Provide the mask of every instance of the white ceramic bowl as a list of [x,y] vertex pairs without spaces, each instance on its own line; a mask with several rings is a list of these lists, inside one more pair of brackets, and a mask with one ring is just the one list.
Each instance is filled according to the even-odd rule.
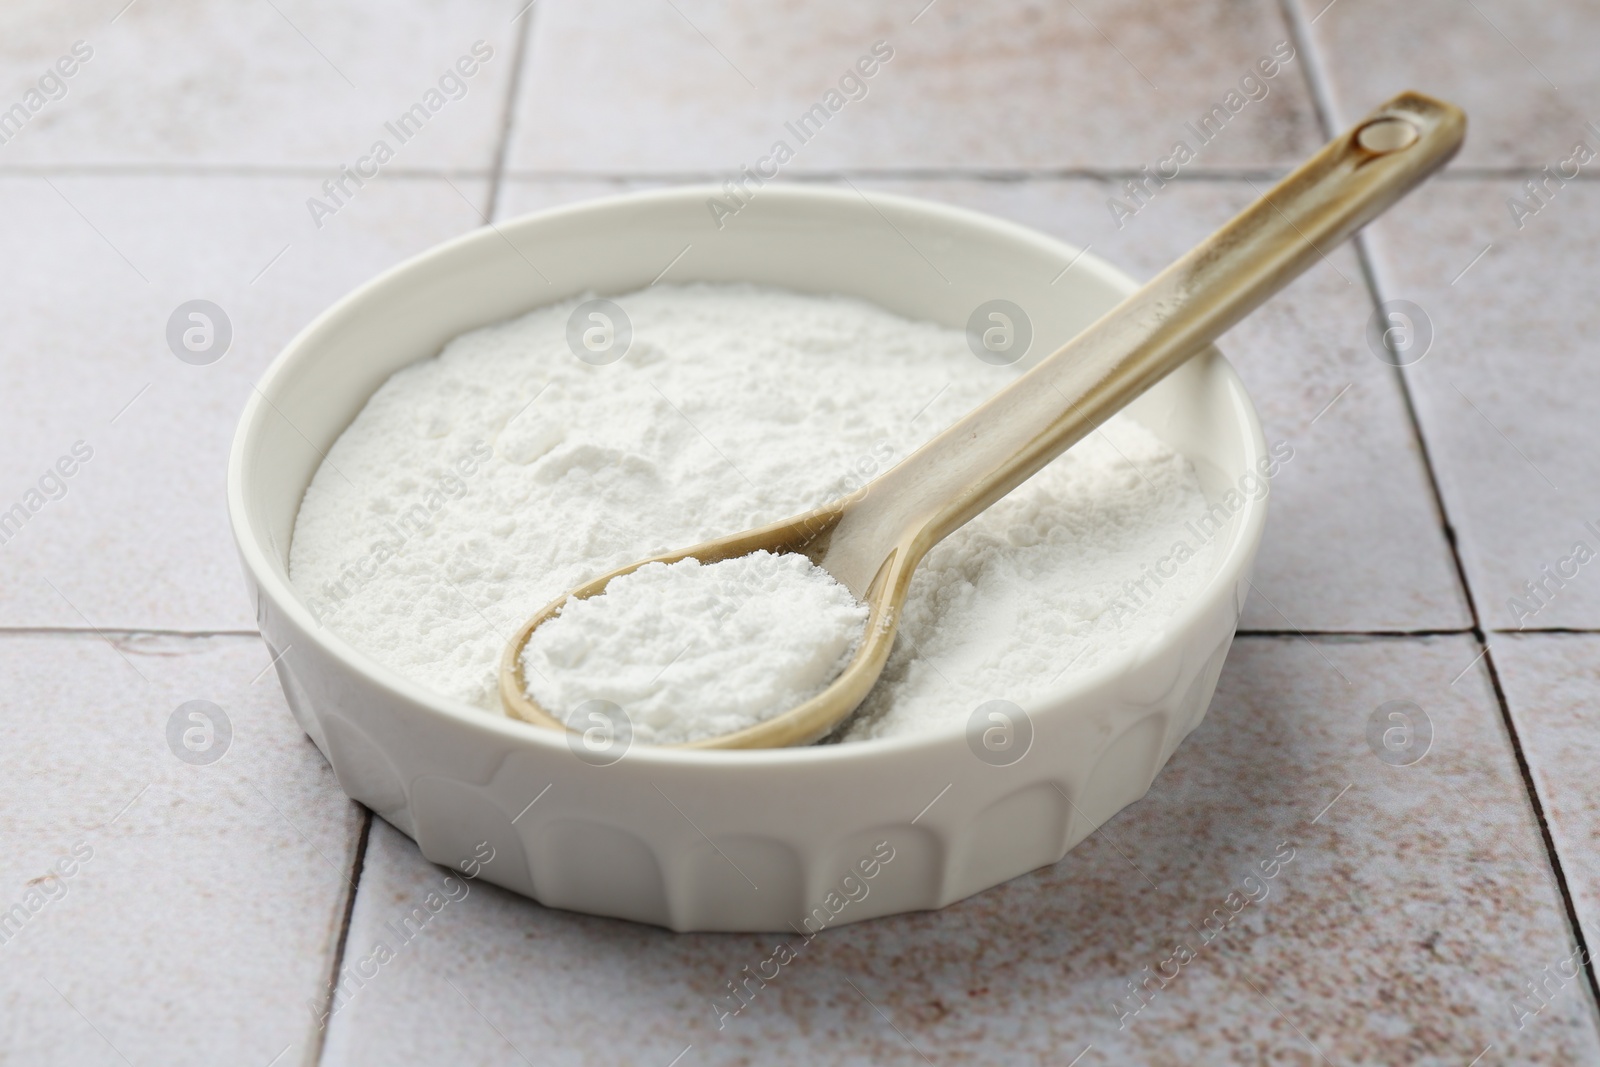
[[[1134,288],[1132,281],[1089,254],[995,218],[920,200],[804,187],[769,187],[718,229],[705,201],[721,191],[702,187],[610,198],[531,215],[455,239],[398,266],[339,301],[310,325],[274,360],[245,409],[229,458],[230,517],[264,636],[295,718],[331,763],[345,792],[415,839],[428,859],[453,867],[493,851],[481,877],[548,905],[686,930],[761,931],[808,929],[947,904],[1060,858],[1103,821],[1143,794],[1172,751],[1203,717],[1233,635],[1266,504],[1248,498],[1225,525],[1208,582],[1155,639],[1070,681],[1028,710],[1033,738],[1022,759],[1002,767],[977,757],[962,722],[926,735],[799,749],[727,752],[634,747],[618,763],[600,768],[578,759],[562,736],[434,694],[368,657],[318,623],[287,577],[287,552],[300,499],[321,458],[375,390],[397,369],[435,354],[455,335],[591,289],[609,295],[648,286],[671,262],[670,281],[745,281],[864,298],[902,315],[961,328],[978,303],[1001,296],[1022,306],[1034,322],[1033,356],[1051,351]],[[1193,461],[1214,503],[1266,454],[1255,410],[1231,367],[1213,350],[1199,356],[1135,403],[1131,415]]]

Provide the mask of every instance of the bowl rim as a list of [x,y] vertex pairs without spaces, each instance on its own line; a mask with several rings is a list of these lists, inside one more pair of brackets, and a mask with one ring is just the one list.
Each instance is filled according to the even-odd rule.
[[[663,204],[696,203],[723,193],[719,185],[691,184],[608,195],[551,207],[481,226],[412,255],[339,297],[301,329],[270,362],[246,400],[230,446],[226,482],[229,523],[243,565],[257,592],[341,665],[384,694],[408,702],[450,724],[489,734],[502,743],[566,752],[567,741],[553,731],[436,692],[365,653],[319,621],[261,543],[250,531],[244,460],[278,385],[330,324],[360,310],[362,304],[403,277],[472,245],[510,241],[516,231],[553,221]],[[1271,492],[1258,498],[1246,495],[1224,555],[1214,563],[1210,578],[1179,606],[1164,629],[1123,649],[1023,705],[1031,719],[1061,712],[1122,674],[1139,661],[1179,644],[1219,598],[1233,598],[1260,541]],[[965,733],[965,721],[952,722],[901,736],[776,749],[722,750],[630,745],[619,764],[695,767],[714,772],[747,766],[798,766],[902,756],[946,746]],[[1128,294],[1139,286],[1132,277],[1090,252],[1027,226],[985,212],[913,196],[873,190],[869,207],[884,204],[943,223],[988,229],[998,238],[1044,251]],[[1244,420],[1246,458],[1252,468],[1268,454],[1259,416],[1234,367],[1211,345],[1194,358],[1210,358],[1233,404],[1232,421]],[[761,199],[815,206],[858,205],[866,194],[829,187],[789,184],[762,189]]]

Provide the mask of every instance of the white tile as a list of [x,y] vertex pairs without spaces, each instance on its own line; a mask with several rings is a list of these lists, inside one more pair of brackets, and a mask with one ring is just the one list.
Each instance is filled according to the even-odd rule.
[[[363,815],[289,716],[260,642],[249,638],[122,639],[115,648],[93,636],[0,637],[0,910],[23,904],[25,920],[0,934],[0,1046],[9,1061],[41,1065],[130,1062],[180,1064],[303,1062],[312,1046],[315,1015],[306,1004],[324,995]],[[205,766],[183,762],[168,745],[169,718],[191,699],[220,706],[232,733],[193,734],[192,746],[221,756]],[[182,719],[183,729],[203,730],[202,721]]]
[[[1482,664],[1450,683],[1472,661],[1474,642],[1456,639],[1242,639],[1228,662],[1215,706],[1145,797],[1059,863],[941,911],[872,921],[793,941],[799,956],[720,1030],[713,998],[773,953],[777,935],[687,935],[551,910],[475,883],[402,944],[390,924],[447,886],[445,870],[428,864],[398,832],[375,824],[345,960],[369,958],[382,940],[394,953],[334,1017],[324,1062],[338,1067],[399,1061],[636,1064],[699,1063],[1066,1063],[1092,1043],[1087,1063],[1319,1062],[1310,1043],[1330,1062],[1464,1065],[1491,1043],[1501,1063],[1562,1064],[1600,1057],[1593,1003],[1580,985],[1520,1031],[1509,1006],[1525,978],[1567,953],[1570,931]],[[1369,715],[1391,698],[1423,705],[1435,735],[1428,756],[1411,767],[1385,765],[1365,741]],[[1283,844],[1294,854],[1220,936],[1203,944],[1189,924],[1198,924]],[[1183,941],[1195,942],[1198,957],[1122,1028],[1113,1003]]]
[[[0,10],[2,110],[40,86],[53,95],[0,150],[0,165],[124,164],[336,167],[354,162],[382,137],[396,153],[389,167],[490,168],[501,129],[520,27],[509,23],[518,6],[507,0],[408,0],[380,5],[331,5],[295,0],[251,4],[101,0],[64,5],[29,0]],[[383,127],[418,102],[438,105],[415,138],[403,144]],[[425,96],[480,39],[490,55],[468,80],[446,82],[436,101]],[[58,90],[48,71],[79,42],[88,56]]]
[[[0,337],[0,512],[20,503],[41,505],[0,548],[7,580],[0,584],[0,612],[8,626],[211,629],[250,628],[254,625],[227,525],[224,497],[226,455],[239,414],[256,378],[279,349],[321,310],[349,290],[407,256],[478,224],[485,190],[479,182],[391,178],[368,185],[318,230],[303,203],[316,188],[311,178],[56,177],[0,177],[0,189],[11,208],[7,255],[0,264],[0,289],[8,294],[8,326]],[[197,297],[218,303],[232,322],[232,346],[220,361],[201,367],[179,361],[166,344],[167,321],[180,304]],[[49,469],[79,441],[94,454],[60,489],[48,478],[44,489],[60,498],[29,497]]]
[[1293,0],[1308,19],[1333,92],[1340,123],[1350,123],[1397,92],[1415,88],[1454,102],[1469,114],[1469,132],[1459,163],[1470,166],[1542,166],[1566,159],[1585,124],[1600,115],[1600,72],[1593,60],[1593,44],[1600,36],[1600,10],[1591,4],[1552,0],[1414,0],[1403,5],[1372,0]]
[[[1505,202],[1519,191],[1517,180],[1508,178],[1435,182],[1378,225],[1375,240],[1385,297],[1408,300],[1424,309],[1436,340],[1425,358],[1407,369],[1473,590],[1487,627],[1590,628],[1600,626],[1600,564],[1572,559],[1578,542],[1600,554],[1600,488],[1600,457],[1595,448],[1594,415],[1600,382],[1591,339],[1600,333],[1600,306],[1593,297],[1600,280],[1600,185],[1578,182],[1554,193],[1549,204],[1517,230]],[[1536,600],[1524,588],[1529,581],[1544,585]]]
[[1557,635],[1505,635],[1494,640],[1493,653],[1533,779],[1540,794],[1552,838],[1561,857],[1576,910],[1591,950],[1600,942],[1600,798],[1594,790],[1594,769],[1600,762],[1600,634],[1561,634]]
[[[782,140],[795,152],[789,172],[855,167],[894,168],[1138,167],[1165,157],[1186,131],[1289,37],[1277,5],[1258,0],[1217,7],[1081,0],[1074,4],[1013,3],[976,7],[945,3],[881,4],[733,5],[697,0],[648,5],[547,0],[539,7],[508,159],[513,170],[594,173],[732,172],[756,162]],[[1318,141],[1299,60],[1253,91],[1260,99],[1240,106],[1193,166],[1281,163],[1297,158]],[[857,100],[826,96],[879,41],[889,58],[859,87],[845,85]],[[821,128],[785,128],[818,103],[837,106]]]

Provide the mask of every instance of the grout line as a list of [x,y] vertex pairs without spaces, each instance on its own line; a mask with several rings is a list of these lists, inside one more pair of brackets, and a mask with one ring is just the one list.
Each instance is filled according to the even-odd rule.
[[1484,660],[1505,727],[1511,739],[1514,756],[1528,796],[1567,917],[1575,947],[1581,951],[1593,1007],[1600,1011],[1600,979],[1597,975],[1595,962],[1589,950],[1570,886],[1525,753],[1515,727],[1508,701],[1493,654],[1486,644]]
[[1468,628],[1446,629],[1382,630],[1303,630],[1262,628],[1258,629],[1247,629],[1241,628],[1235,631],[1237,637],[1281,638],[1285,637],[1296,638],[1301,636],[1339,638],[1367,638],[1390,639],[1424,638],[1454,636],[1473,636],[1475,632]]
[[[1493,179],[1513,179],[1543,176],[1549,165],[1517,164],[1491,165],[1483,164],[1452,164],[1432,177],[1432,181],[1456,179],[1486,180]],[[1568,182],[1577,180],[1590,181],[1600,180],[1600,175],[1580,173]]]
[[[0,626],[0,639],[38,636],[97,637],[101,634],[118,638],[165,637],[198,639],[225,638],[260,639],[259,631],[238,629],[198,630],[163,628],[103,628],[98,631],[82,627],[56,626]],[[1315,637],[1421,638],[1461,635],[1477,636],[1479,632],[1470,627],[1397,629],[1310,629],[1299,631],[1268,628],[1241,628],[1235,630],[1239,637],[1270,637],[1295,636],[1300,633]],[[1600,627],[1528,627],[1519,628],[1492,628],[1486,633],[1512,635],[1600,635]]]
[[[1582,950],[1592,1003],[1600,1008],[1600,981],[1597,977],[1595,963],[1589,953],[1573,897],[1507,698],[1464,565],[1456,533],[1441,487],[1433,455],[1426,438],[1408,378],[1402,366],[1393,367],[1414,439],[1417,443],[1439,519],[1471,618],[1471,633],[1480,646],[1480,658],[1486,666],[1500,715],[1539,831],[1576,946]],[[1326,138],[1335,135],[1337,111],[1307,24],[1303,21],[1294,0],[1279,0],[1305,61],[1306,79]],[[1385,287],[1381,282],[1378,266],[1364,234],[1358,234],[1351,240],[1374,308],[1382,303]]]
[[[935,167],[849,167],[826,170],[788,171],[781,181],[804,183],[845,181],[854,178],[869,180],[943,180],[1015,183],[1036,180],[1086,179],[1116,181],[1147,176],[1136,167],[1061,166],[989,168]],[[692,182],[718,183],[727,179],[727,171],[699,170],[669,171],[611,171],[511,170],[506,171],[507,179],[525,182],[560,182],[583,181],[675,183]],[[1242,167],[1188,167],[1169,181],[1214,182],[1248,180],[1277,180],[1293,170],[1290,163]],[[1528,172],[1534,176],[1542,173],[1535,167]]]
[[526,17],[518,27],[513,68],[507,89],[498,140],[490,174],[490,187],[484,215],[491,226],[496,217],[500,192],[506,175],[506,165],[515,118],[516,106],[525,67],[529,61],[531,26],[538,16],[537,3],[530,3],[524,10]]
[[1303,59],[1301,70],[1324,141],[1331,139],[1342,127],[1334,100],[1334,95],[1310,23],[1306,21],[1297,0],[1280,0],[1280,7],[1288,30],[1298,53]]
[[[1136,167],[1062,166],[993,168],[854,167],[836,170],[787,172],[781,182],[832,182],[852,178],[870,180],[972,181],[990,183],[1016,183],[1034,181],[1096,180],[1114,182],[1146,176]],[[101,163],[0,165],[0,177],[220,177],[278,179],[326,177],[328,166],[201,163],[185,164]],[[385,167],[384,177],[403,180],[476,179],[538,183],[591,182],[600,183],[718,183],[726,178],[726,171],[701,170],[667,171],[503,170],[499,152],[491,167]],[[1170,183],[1195,184],[1253,180],[1274,182],[1289,173],[1294,164],[1286,163],[1241,167],[1191,166],[1166,181]],[[1514,180],[1540,176],[1544,170],[1532,164],[1485,165],[1452,163],[1430,181]],[[1581,172],[1566,181],[1580,183],[1600,183],[1600,173]]]
[[60,636],[68,637],[105,635],[126,638],[154,636],[205,639],[217,637],[235,637],[259,639],[261,635],[256,630],[197,630],[107,627],[97,631],[82,627],[60,627],[52,626],[24,627],[0,626],[0,640],[7,637]]
[[[1592,1007],[1600,1012],[1600,977],[1589,952],[1570,886],[1520,737],[1465,567],[1456,532],[1442,490],[1432,452],[1425,435],[1409,380],[1403,367],[1393,366],[1405,410],[1412,429],[1462,593],[1472,617],[1472,633],[1480,648],[1500,715],[1550,867],[1575,946],[1582,950]],[[1352,239],[1374,308],[1382,302],[1384,289],[1379,270],[1363,233]]]
[[315,1036],[303,1062],[308,1065],[320,1064],[325,1047],[326,1037],[333,1024],[333,1000],[346,950],[355,903],[363,873],[373,818],[372,809],[362,806],[364,817],[351,867],[347,893],[342,912],[337,940],[327,976],[327,998],[323,1006],[325,1022]]
[[[326,177],[330,168],[338,165],[338,160],[325,165],[224,163],[199,162],[176,164],[152,163],[89,163],[0,165],[0,177],[35,177],[47,175],[66,177],[135,177],[200,178],[219,177],[283,179]],[[382,171],[384,178],[415,179],[436,179],[442,176],[488,178],[492,173],[484,168],[400,167],[385,166]]]
[[[1434,458],[1425,435],[1409,379],[1402,366],[1393,367],[1413,437],[1416,442],[1461,591],[1471,616],[1471,633],[1480,647],[1480,658],[1486,666],[1497,705],[1549,863],[1576,948],[1581,950],[1593,1006],[1600,1008],[1600,985],[1569,884],[1517,729],[1463,561],[1455,529],[1442,490]],[[1306,79],[1326,138],[1335,135],[1337,111],[1312,39],[1295,6],[1296,0],[1279,0],[1305,60]],[[1364,233],[1357,233],[1351,240],[1374,309],[1383,302],[1386,287],[1382,282],[1380,270]]]
[[[1409,379],[1403,367],[1393,365],[1392,369],[1403,402],[1403,406],[1426,473],[1430,491],[1457,576],[1459,585],[1471,617],[1471,630],[1482,644],[1485,640],[1485,632],[1472,588],[1462,558],[1456,529],[1445,500],[1431,446],[1426,437]],[[1379,269],[1364,233],[1355,235],[1352,242],[1369,294],[1370,303],[1374,310],[1383,302],[1386,287],[1381,281]]]

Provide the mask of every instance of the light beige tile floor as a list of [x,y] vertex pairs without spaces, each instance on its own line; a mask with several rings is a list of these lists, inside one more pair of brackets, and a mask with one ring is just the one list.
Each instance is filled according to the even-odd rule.
[[[253,629],[226,520],[222,479],[234,422],[256,379],[276,352],[331,300],[396,261],[474,225],[483,206],[483,181],[397,178],[372,184],[318,230],[303,203],[317,188],[310,177],[0,177],[13,216],[5,239],[13,254],[0,259],[0,288],[23,313],[0,336],[5,387],[0,392],[1,465],[8,508],[80,440],[93,456],[67,483],[66,494],[38,511],[4,546],[9,579],[0,585],[0,612],[10,625],[194,630]],[[179,362],[167,345],[167,321],[179,304],[199,297],[220,305],[233,326],[232,346],[219,361],[201,366]]]
[[[946,3],[885,5],[836,4],[750,8],[688,0],[670,5],[551,0],[541,6],[508,157],[513,172],[639,173],[680,171],[731,173],[764,157],[781,140],[796,154],[785,170],[795,172],[865,167],[978,171],[1109,166],[1135,170],[1169,155],[1187,120],[1196,122],[1279,46],[1289,62],[1249,91],[1260,98],[1242,106],[1192,165],[1233,166],[1290,163],[1318,142],[1308,96],[1281,12],[1266,0],[1220,5],[1178,5],[1156,10],[1092,0],[1071,4],[1009,3],[978,10]],[[826,98],[863,56],[888,56],[868,79]],[[820,101],[830,106],[825,122],[799,128],[800,117]]]
[[1595,788],[1595,768],[1600,765],[1600,634],[1528,634],[1497,637],[1494,645],[1510,709],[1527,752],[1533,778],[1543,799],[1551,834],[1566,860],[1566,873],[1576,908],[1591,945],[1600,939],[1600,793]]
[[[1600,456],[1595,447],[1594,399],[1600,386],[1593,339],[1600,331],[1600,306],[1594,298],[1594,279],[1600,275],[1600,185],[1584,181],[1562,190],[1519,231],[1511,221],[1505,200],[1519,191],[1515,178],[1443,182],[1431,196],[1380,224],[1374,238],[1385,299],[1406,299],[1423,308],[1435,332],[1433,351],[1406,371],[1416,390],[1420,417],[1436,453],[1441,485],[1458,524],[1463,559],[1488,626],[1507,628],[1600,627],[1600,576],[1569,561],[1577,541],[1600,551],[1600,537],[1586,525],[1600,520]],[[1536,600],[1524,587],[1528,581],[1545,585]],[[1545,566],[1568,575],[1546,578]]]
[[[1379,5],[1363,0],[1193,4],[813,5],[466,0],[377,6],[90,1],[0,10],[0,113],[80,38],[95,54],[1,151],[0,510],[79,439],[95,449],[66,491],[0,547],[0,909],[23,900],[81,839],[94,853],[0,950],[0,1058],[29,1063],[707,1063],[738,1062],[1522,1064],[1600,1062],[1594,966],[1552,988],[1550,976],[1600,935],[1592,773],[1595,633],[1482,636],[1474,626],[1599,629],[1600,582],[1584,568],[1529,621],[1506,604],[1595,519],[1593,320],[1595,195],[1588,176],[1558,188],[1520,230],[1505,203],[1537,167],[1564,159],[1594,112],[1596,14],[1581,2]],[[1269,437],[1292,442],[1246,614],[1237,644],[1210,714],[1150,791],[1061,862],[943,911],[846,927],[809,945],[798,969],[719,1032],[708,997],[770,945],[747,936],[685,936],[549,910],[476,883],[347,1003],[329,1000],[327,981],[446,873],[341,796],[326,764],[295,727],[256,639],[222,512],[223,461],[241,403],[271,356],[328,302],[409,254],[496,217],[690,177],[722,178],[757,158],[878,39],[895,53],[785,168],[785,175],[929,197],[1011,218],[1080,245],[1143,278],[1234,211],[1324,134],[1405,84],[1462,100],[1474,121],[1462,164],[1376,228],[1366,261],[1343,249],[1221,342],[1254,395]],[[317,227],[307,201],[480,37],[495,55],[386,170]],[[1296,54],[1177,180],[1118,227],[1106,202],[1281,40]],[[1296,853],[1253,905],[1136,1015],[1115,1000],[1282,841]],[[1438,328],[1436,349],[1401,377],[1374,356],[1364,333],[1376,300],[1415,300]],[[178,362],[163,335],[178,303],[212,298],[235,328],[230,354],[208,367]],[[235,730],[223,760],[192,767],[167,744],[168,719],[188,699],[214,700]],[[1366,741],[1374,709],[1399,698],[1423,708],[1433,739],[1420,763],[1391,767]]]
[[[60,58],[88,56],[63,83],[64,94],[41,107],[0,151],[0,163],[58,166],[134,164],[176,169],[193,164],[230,167],[311,167],[332,174],[342,163],[353,166],[377,139],[388,139],[396,157],[386,166],[491,168],[521,28],[510,19],[523,4],[474,0],[406,1],[381,5],[317,5],[306,0],[274,0],[255,4],[187,3],[174,5],[135,0],[81,0],[67,5],[33,1],[8,5],[5,46],[0,52],[6,109],[38,83]],[[433,90],[441,93],[418,134],[406,142],[383,129]],[[480,40],[485,58],[469,78],[438,84]],[[45,95],[58,96],[63,90],[46,83]]]
[[[712,1005],[727,980],[772,953],[777,937],[681,934],[536,908],[487,886],[446,907],[335,1016],[326,1052],[330,1064],[381,1064],[410,1053],[429,1061],[607,1064],[666,1063],[692,1043],[686,1063],[751,1063],[773,1049],[788,1063],[1066,1063],[1092,1045],[1082,1063],[1304,1062],[1465,1064],[1491,1044],[1505,1063],[1587,1062],[1600,1055],[1600,1030],[1579,989],[1518,1031],[1510,1007],[1523,977],[1568,954],[1566,918],[1528,804],[1477,800],[1515,796],[1521,778],[1482,664],[1451,685],[1477,652],[1470,637],[1416,640],[1247,638],[1234,650],[1210,714],[1142,801],[1114,818],[1062,862],[942,911],[847,926],[795,947],[800,957],[736,1016],[722,1017]],[[397,941],[392,925],[448,873],[421,860],[409,841],[382,825],[375,827],[346,956]],[[1435,738],[1425,759],[1407,768],[1381,763],[1364,737],[1372,710],[1392,698],[1423,706]],[[1271,857],[1290,857],[1251,894],[1261,898],[1207,942],[1202,923],[1240,881]],[[1197,956],[1140,1011],[1126,987],[1172,956],[1182,942]]]
[[1290,0],[1307,23],[1334,99],[1338,121],[1348,123],[1396,92],[1416,88],[1456,102],[1468,112],[1472,128],[1460,160],[1469,166],[1539,168],[1568,158],[1573,143],[1600,112],[1600,72],[1593,60],[1593,43],[1600,30],[1600,10],[1590,4],[1545,0],[1414,0],[1403,5],[1366,0]]
[[[63,1065],[108,1062],[213,1064],[224,1058],[252,1063],[295,1062],[315,1046],[312,1005],[323,999],[329,959],[337,942],[364,813],[342,795],[333,774],[285,712],[266,654],[254,638],[121,637],[0,635],[0,908],[25,907],[26,920],[0,929],[0,1048],[8,1062]],[[169,722],[190,701],[209,701],[226,716],[181,714],[175,734]],[[180,750],[212,761],[198,765],[179,758]]]

